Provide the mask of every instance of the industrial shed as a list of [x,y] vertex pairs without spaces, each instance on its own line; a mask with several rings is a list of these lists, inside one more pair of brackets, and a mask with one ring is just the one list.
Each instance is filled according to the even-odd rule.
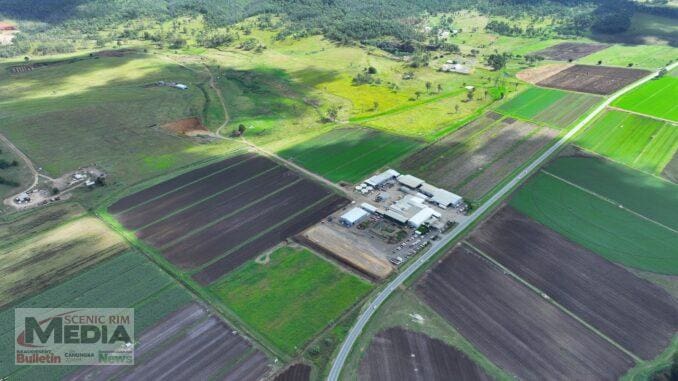
[[371,177],[365,181],[365,184],[370,185],[368,186],[376,187],[381,185],[387,181],[395,178],[401,175],[400,173],[392,169],[389,169],[381,173]]
[[341,223],[347,226],[352,226],[362,221],[369,216],[369,212],[359,207],[356,207],[343,214],[340,218]]
[[421,185],[425,183],[424,180],[423,180],[411,175],[402,175],[397,178],[398,182],[412,189],[415,189],[421,186]]

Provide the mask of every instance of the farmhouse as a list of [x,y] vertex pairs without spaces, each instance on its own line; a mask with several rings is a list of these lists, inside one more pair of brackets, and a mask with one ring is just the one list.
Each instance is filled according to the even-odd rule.
[[397,177],[401,174],[393,169],[389,169],[381,173],[371,177],[365,181],[365,184],[370,185],[368,186],[376,187],[381,185],[388,181]]
[[359,207],[356,207],[343,214],[340,218],[341,223],[349,227],[359,223],[369,216],[369,212]]

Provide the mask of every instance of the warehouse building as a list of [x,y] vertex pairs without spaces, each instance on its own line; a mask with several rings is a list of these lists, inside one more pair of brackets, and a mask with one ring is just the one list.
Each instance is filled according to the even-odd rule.
[[432,223],[442,215],[431,208],[425,205],[425,199],[411,195],[407,195],[389,207],[383,214],[387,217],[401,224],[406,224],[412,227],[417,228],[424,224]]
[[353,226],[361,222],[367,218],[371,214],[364,209],[356,207],[343,214],[340,218],[341,223],[349,227]]
[[389,169],[381,173],[371,177],[365,181],[365,185],[366,184],[373,187],[377,187],[383,184],[388,181],[397,177],[401,174],[393,169]]
[[397,178],[398,182],[412,189],[416,189],[426,182],[423,181],[423,180],[411,175],[402,175]]

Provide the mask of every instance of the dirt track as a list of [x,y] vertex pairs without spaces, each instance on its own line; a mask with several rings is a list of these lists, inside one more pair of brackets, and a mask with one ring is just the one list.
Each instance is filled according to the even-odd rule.
[[667,347],[678,328],[678,306],[671,296],[663,290],[647,281],[638,278],[628,271],[577,245],[545,227],[531,220],[509,207],[506,207],[494,215],[472,234],[469,240],[472,244],[542,291],[569,310],[639,357],[649,360],[657,356]]
[[464,380],[475,381],[492,380],[481,367],[468,358],[466,354],[437,339],[431,338],[423,334],[396,327],[378,333],[373,339],[360,365],[359,374],[359,380],[366,380],[383,381],[418,380],[422,381],[437,380]]
[[416,290],[430,306],[457,328],[459,332],[495,364],[522,379],[535,380],[616,380],[635,364],[633,359],[540,296],[474,253],[468,246],[462,244],[453,249],[444,260],[431,270],[417,283]]

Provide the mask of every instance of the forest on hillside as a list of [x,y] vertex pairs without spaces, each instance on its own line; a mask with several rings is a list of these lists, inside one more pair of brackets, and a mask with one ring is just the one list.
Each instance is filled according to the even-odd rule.
[[[551,17],[559,21],[555,31],[562,36],[582,35],[590,30],[602,33],[621,33],[630,27],[632,14],[639,10],[676,18],[674,9],[666,7],[638,5],[628,0],[386,0],[377,2],[358,0],[0,0],[0,18],[10,18],[24,23],[14,45],[0,48],[0,56],[24,55],[33,46],[33,53],[40,54],[67,52],[73,48],[68,41],[90,37],[100,30],[115,24],[140,18],[164,20],[186,15],[202,15],[208,26],[217,27],[233,24],[248,17],[264,14],[274,14],[282,17],[284,28],[279,35],[279,39],[294,35],[323,34],[328,38],[341,43],[358,42],[380,46],[393,43],[406,45],[424,39],[416,25],[421,15],[448,12],[472,8],[485,14],[503,16],[510,18],[528,15],[535,17]],[[497,24],[493,31],[500,34],[511,34],[517,31],[510,26]],[[216,42],[229,39],[223,35]]]

